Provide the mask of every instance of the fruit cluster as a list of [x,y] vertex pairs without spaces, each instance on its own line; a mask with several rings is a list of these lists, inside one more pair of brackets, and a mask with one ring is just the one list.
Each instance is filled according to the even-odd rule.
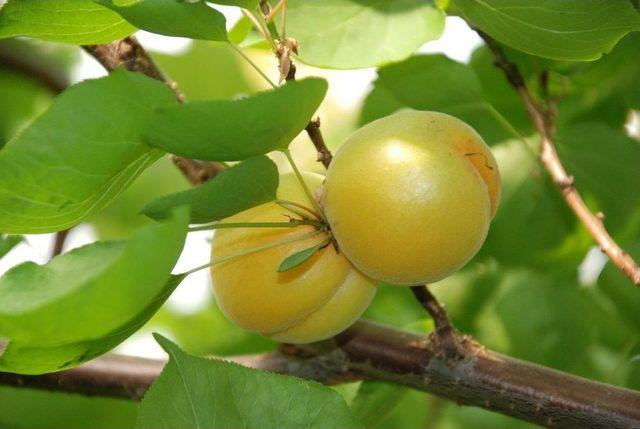
[[[313,219],[291,228],[239,228],[218,230],[213,238],[213,260],[240,252],[244,249],[265,247],[270,243],[284,243],[226,261],[212,268],[212,282],[218,305],[227,316],[240,326],[283,342],[302,343],[317,341],[334,335],[345,329],[361,316],[373,298],[379,282],[403,286],[414,286],[438,281],[459,269],[475,255],[484,241],[499,201],[501,185],[497,164],[490,150],[479,135],[463,121],[443,113],[406,111],[372,122],[356,132],[341,146],[327,172],[326,178],[315,173],[303,173],[301,177],[316,200],[312,202],[294,173],[281,176],[277,199],[321,208]],[[277,222],[283,220],[283,207],[274,202],[259,206],[229,218],[223,222]],[[284,259],[308,250],[314,250],[303,262],[284,271],[278,269]]]

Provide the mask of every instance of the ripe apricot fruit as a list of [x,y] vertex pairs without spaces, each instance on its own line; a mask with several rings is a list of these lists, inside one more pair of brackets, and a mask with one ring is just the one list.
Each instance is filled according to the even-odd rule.
[[[332,336],[345,329],[359,318],[371,301],[376,291],[375,282],[362,274],[331,244],[321,249],[300,266],[284,272],[278,272],[278,267],[284,259],[295,253],[327,241],[327,232],[322,230],[311,236],[316,228],[310,224],[292,228],[245,228],[219,229],[214,235],[211,258],[214,260],[268,244],[306,236],[307,238],[237,257],[215,265],[211,270],[213,289],[219,306],[223,313],[241,327],[257,332],[283,342],[304,343],[321,340]],[[286,221],[283,207],[275,203],[266,203],[226,219],[221,223],[278,222]],[[292,201],[307,206],[312,206],[294,174],[281,175],[277,199]],[[313,173],[303,172],[303,177],[310,190],[314,192],[321,186],[324,176]]]
[[390,284],[411,286],[435,282],[458,270],[476,254],[486,237],[490,223],[498,205],[501,188],[500,177],[495,159],[482,138],[465,122],[444,113],[417,111],[403,111],[372,122],[355,132],[338,150],[328,170],[322,200],[324,211],[340,250],[365,275]]

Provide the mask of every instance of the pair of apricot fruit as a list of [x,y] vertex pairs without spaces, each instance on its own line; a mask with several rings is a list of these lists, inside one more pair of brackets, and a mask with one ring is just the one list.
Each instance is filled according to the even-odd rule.
[[[245,228],[223,229],[215,233],[212,250],[213,260],[251,248],[302,236],[307,238],[226,261],[211,268],[213,288],[219,307],[228,317],[240,326],[283,342],[304,343],[326,339],[344,330],[360,317],[373,298],[379,281],[393,285],[412,286],[435,282],[457,271],[474,256],[484,241],[499,201],[501,185],[497,164],[490,150],[479,135],[468,125],[455,117],[435,112],[405,111],[377,120],[361,128],[339,148],[325,176],[303,172],[303,178],[322,209],[327,228],[309,237],[316,226],[304,225],[293,228]],[[225,222],[282,222],[284,209],[275,203],[267,203],[228,218]],[[312,206],[293,173],[281,176],[277,198]],[[300,266],[284,272],[278,272],[279,265],[287,256],[329,241],[329,245],[322,248]]]

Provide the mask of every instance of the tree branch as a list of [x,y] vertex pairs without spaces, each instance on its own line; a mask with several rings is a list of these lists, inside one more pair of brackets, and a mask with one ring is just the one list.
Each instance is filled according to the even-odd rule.
[[[464,405],[477,406],[547,427],[607,429],[640,427],[640,393],[588,380],[508,357],[485,349],[466,337],[465,356],[455,361],[442,357],[438,344],[433,338],[416,335],[361,321],[331,341],[302,346],[283,346],[279,352],[230,359],[247,366],[312,379],[330,384],[361,379],[376,379],[400,384],[444,397]],[[116,356],[104,356],[77,368],[57,373],[38,376],[24,376],[0,373],[0,384],[94,395],[100,395],[139,400],[160,372],[165,362],[153,360]]]
[[37,56],[21,54],[15,47],[2,45],[0,48],[0,67],[5,68],[30,77],[41,83],[45,87],[54,94],[58,94],[65,90],[69,84],[67,76],[59,70],[56,70],[43,63]]
[[[297,43],[291,39],[285,39],[279,46],[276,52],[276,57],[278,58],[281,77],[288,81],[295,80],[297,68],[291,59],[291,52],[297,53]],[[308,135],[318,154],[317,160],[323,164],[325,168],[328,168],[333,158],[332,154],[326,144],[320,128],[320,119],[319,117],[310,121],[305,128]]]
[[517,91],[534,125],[542,140],[541,159],[546,168],[569,206],[614,265],[618,267],[636,286],[640,286],[640,268],[631,256],[618,245],[605,228],[602,214],[595,214],[590,211],[575,186],[573,176],[569,175],[562,163],[556,151],[553,137],[555,125],[554,109],[540,105],[533,97],[527,87],[523,77],[516,65],[508,61],[501,48],[496,41],[482,31],[476,30],[493,54],[495,59],[495,63],[504,73],[511,86]]

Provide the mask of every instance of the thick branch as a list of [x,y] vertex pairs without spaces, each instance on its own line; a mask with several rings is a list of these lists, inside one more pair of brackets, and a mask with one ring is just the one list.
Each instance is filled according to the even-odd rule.
[[573,176],[569,175],[563,165],[557,153],[553,139],[554,123],[554,115],[552,110],[541,105],[532,97],[519,70],[516,65],[508,61],[498,43],[489,36],[479,31],[478,32],[494,55],[497,65],[505,74],[509,82],[518,93],[542,140],[541,159],[554,181],[561,191],[564,198],[572,210],[608,257],[636,286],[640,286],[640,268],[633,258],[622,249],[614,240],[603,225],[603,214],[595,214],[590,211],[575,186]]
[[[464,405],[477,406],[548,427],[608,429],[640,427],[640,393],[588,380],[511,358],[486,350],[467,337],[465,347],[466,353],[463,358],[455,361],[442,357],[433,338],[399,331],[362,321],[334,339],[333,343],[326,342],[303,346],[285,346],[277,353],[232,359],[248,366],[330,383],[367,379],[377,379],[396,383],[445,397]],[[22,376],[0,373],[0,384],[123,398],[139,399],[162,370],[163,362],[129,357],[104,356],[72,370],[39,376]]]

